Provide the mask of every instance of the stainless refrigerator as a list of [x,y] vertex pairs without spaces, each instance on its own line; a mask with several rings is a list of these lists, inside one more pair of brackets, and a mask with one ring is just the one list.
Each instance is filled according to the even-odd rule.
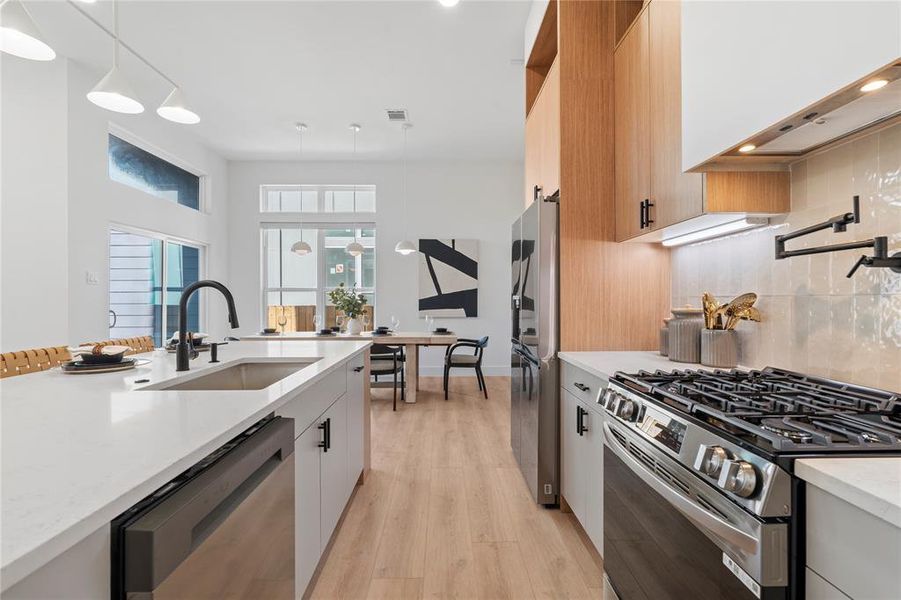
[[558,265],[559,253],[558,226],[559,192],[549,197],[542,197],[536,188],[536,199],[514,224],[512,234],[512,282],[511,293],[512,327],[511,380],[511,446],[533,498],[540,504],[553,504],[557,503],[559,456],[559,392],[557,354],[559,344],[558,291]]

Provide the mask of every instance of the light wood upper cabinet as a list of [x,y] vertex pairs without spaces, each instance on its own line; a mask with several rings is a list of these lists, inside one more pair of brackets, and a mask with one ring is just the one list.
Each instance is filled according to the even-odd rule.
[[560,83],[559,70],[555,61],[549,70],[546,78],[526,120],[525,135],[526,146],[525,157],[526,196],[525,201],[526,207],[533,199],[535,185],[540,186],[542,195],[551,195],[560,188]]
[[648,49],[649,15],[645,10],[638,16],[637,20],[622,41],[614,56],[615,167],[616,228],[618,240],[630,238],[642,233],[641,218],[641,203],[650,197],[650,153],[649,108],[650,98]]
[[741,218],[742,214],[774,214],[788,211],[790,207],[790,177],[788,172],[749,173],[745,172],[716,172],[716,185],[710,185],[713,173],[682,173],[682,136],[681,19],[682,3],[675,0],[653,0],[644,7],[616,49],[614,54],[615,108],[614,132],[615,140],[615,190],[616,240],[621,241],[641,236],[639,241],[660,241],[678,223],[679,234],[692,230],[694,219],[701,217],[699,228],[712,226],[718,222]]
[[703,175],[695,173],[682,173],[681,160],[681,74],[680,37],[681,3],[674,1],[657,1],[648,6],[649,30],[650,124],[650,186],[653,205],[651,209],[652,228],[660,228],[680,222],[699,214],[703,211]]
[[540,184],[544,195],[548,196],[560,189],[560,74],[557,61],[552,64],[542,89],[540,99],[541,103],[542,121]]

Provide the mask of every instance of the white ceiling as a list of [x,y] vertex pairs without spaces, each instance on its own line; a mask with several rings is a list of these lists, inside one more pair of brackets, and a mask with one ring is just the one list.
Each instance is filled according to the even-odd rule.
[[[120,37],[180,85],[203,121],[191,128],[206,144],[230,160],[298,159],[300,145],[294,122],[307,122],[303,158],[309,160],[348,159],[353,141],[347,124],[358,121],[364,128],[358,135],[359,159],[397,159],[400,155],[402,136],[399,125],[387,123],[385,108],[407,108],[414,127],[408,134],[409,156],[414,159],[521,160],[523,140],[523,67],[515,60],[522,59],[523,35],[529,1],[464,1],[449,10],[435,0],[331,2],[207,1],[127,1],[120,4]],[[28,1],[27,6],[51,44],[60,53],[102,72],[109,68],[112,45],[110,39],[66,2]],[[168,85],[139,61],[124,55],[121,64],[149,111],[154,109],[169,92]],[[78,5],[111,28],[112,14],[109,1]]]

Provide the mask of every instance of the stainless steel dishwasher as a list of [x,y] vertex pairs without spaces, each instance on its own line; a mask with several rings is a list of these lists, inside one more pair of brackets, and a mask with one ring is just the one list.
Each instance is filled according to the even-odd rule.
[[111,560],[111,596],[114,600],[246,598],[294,599],[294,428],[292,419],[269,416],[243,432],[112,521]]

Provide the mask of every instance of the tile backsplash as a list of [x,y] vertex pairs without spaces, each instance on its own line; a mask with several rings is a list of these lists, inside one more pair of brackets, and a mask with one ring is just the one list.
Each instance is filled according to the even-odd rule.
[[853,195],[860,195],[862,223],[849,225],[845,233],[826,231],[788,242],[788,249],[861,240],[880,235],[888,236],[889,254],[901,251],[901,123],[792,164],[792,212],[771,220],[770,226],[715,240],[676,248],[672,255],[672,294],[674,305],[699,305],[702,292],[711,291],[722,303],[743,292],[757,292],[762,323],[741,322],[739,326],[741,365],[757,368],[769,365],[901,392],[901,275],[887,269],[862,268],[850,280],[845,276],[862,253],[872,254],[872,249],[847,251],[774,260],[774,236],[802,228],[851,210]]

